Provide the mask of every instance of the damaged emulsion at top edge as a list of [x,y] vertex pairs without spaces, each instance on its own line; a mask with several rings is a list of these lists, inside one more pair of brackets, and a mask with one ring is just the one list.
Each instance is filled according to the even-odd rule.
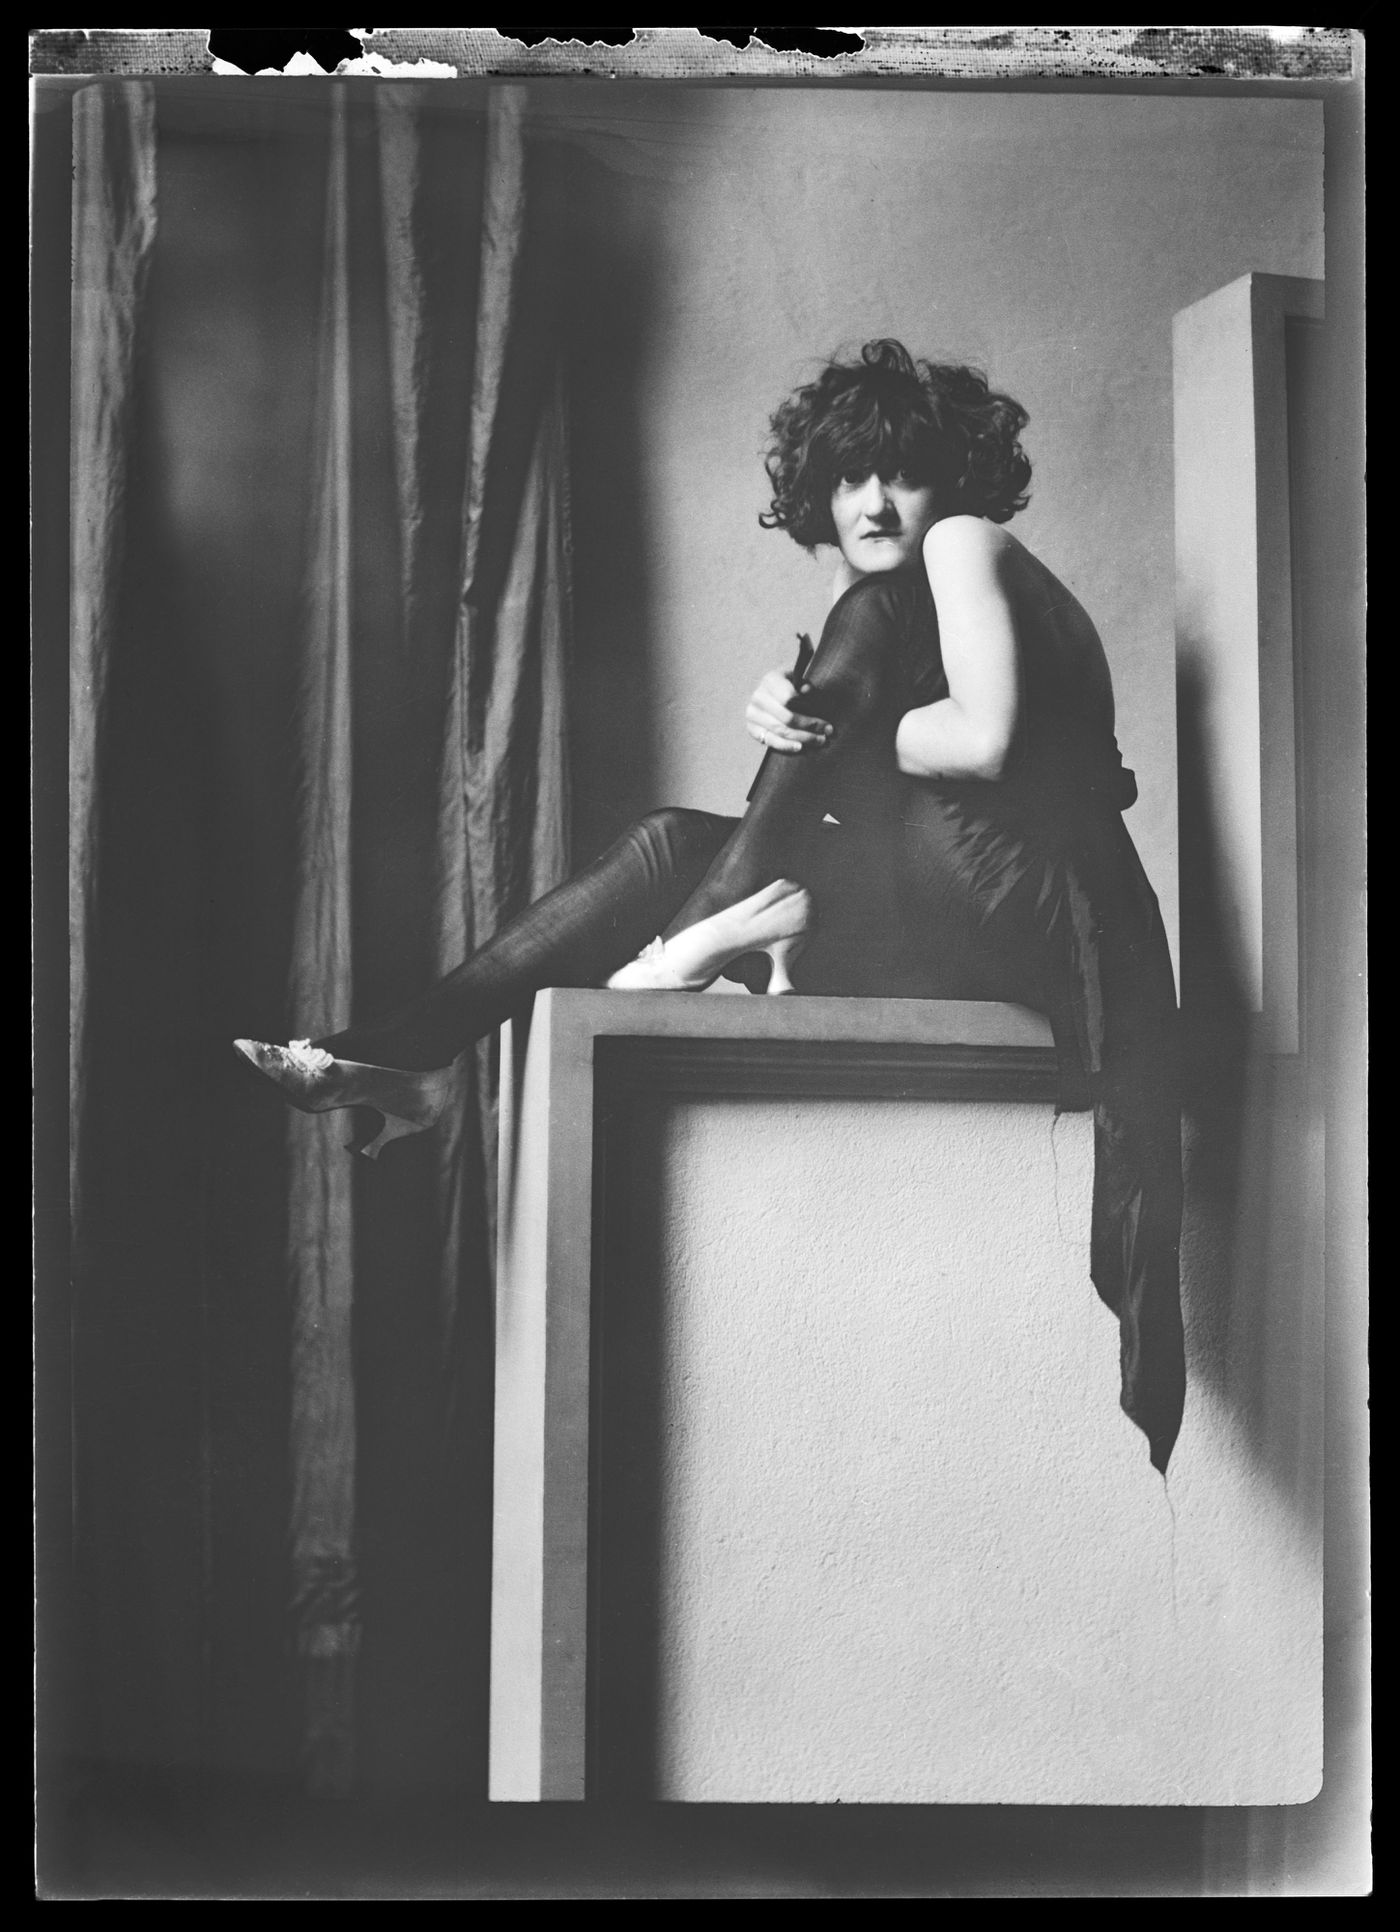
[[[702,37],[728,44],[740,51],[747,51],[755,42],[773,52],[803,52],[823,59],[864,51],[864,35],[854,31],[810,27],[788,28],[777,27],[723,28],[701,26],[694,30]],[[636,30],[577,26],[562,34],[559,29],[532,29],[519,26],[492,29],[502,36],[532,48],[547,42],[559,45],[607,45],[617,47],[630,46],[637,38]]]
[[[735,47],[747,65],[771,55],[777,72],[795,53],[860,63],[876,57],[884,70],[966,75],[970,65],[985,75],[1121,75],[1126,67],[1181,79],[1349,79],[1354,76],[1354,30],[1329,27],[1143,27],[1092,29],[781,29],[777,27],[688,27],[683,35]],[[402,28],[324,29],[35,29],[29,34],[29,69],[33,75],[72,73],[208,73],[210,64],[223,73],[391,71]],[[651,53],[670,61],[672,48],[650,44],[674,38],[674,29],[583,27],[554,38],[546,29],[467,29],[464,39],[513,42],[527,52],[545,42],[563,52],[589,37],[625,52],[630,70],[645,75]],[[448,75],[460,70],[455,60],[433,66],[422,54],[435,51],[433,29],[412,29],[410,68]],[[450,55],[455,31],[443,29]],[[371,54],[373,36],[385,43]]]
[[208,31],[208,50],[210,57],[237,67],[252,76],[271,68],[281,72],[297,54],[309,54],[329,76],[342,61],[360,59],[365,51],[360,36],[348,30],[318,29],[240,29],[212,30]]
[[746,51],[754,41],[775,52],[801,52],[820,58],[831,58],[864,51],[865,37],[857,31],[812,27],[785,28],[773,26],[748,29],[705,27],[696,29],[702,36],[730,44],[740,51]]
[[549,42],[562,46],[579,45],[605,45],[621,47],[630,45],[636,37],[635,29],[592,27],[577,27],[562,33],[559,29],[533,29],[514,26],[506,30],[498,27],[488,30],[531,48]]
[[[253,75],[270,70],[283,71],[296,55],[310,55],[327,74],[333,74],[341,62],[359,59],[364,53],[364,38],[372,38],[374,30],[294,29],[209,29],[208,37],[209,56]],[[802,53],[819,58],[836,58],[864,51],[865,37],[857,31],[812,27],[757,26],[750,28],[696,28],[701,36],[746,51],[755,46],[777,53]],[[491,30],[530,49],[543,44],[626,47],[638,38],[634,28],[575,26],[566,31],[516,26]]]
[[[685,28],[683,34],[734,47],[747,67],[770,56],[778,73],[794,53],[858,64],[874,56],[885,70],[966,75],[971,67],[987,77],[1122,75],[1126,66],[1165,78],[1237,79],[1263,77],[1298,80],[1354,77],[1354,32],[1334,28],[882,29],[857,29]],[[29,34],[31,75],[209,72],[210,63],[223,72],[292,72],[390,71],[402,30],[181,30],[35,29]],[[654,54],[671,77],[674,49],[663,44],[676,30],[582,28],[570,30],[466,30],[465,38],[512,42],[529,56],[543,41],[562,51],[589,39],[625,51],[629,69],[643,77]],[[437,52],[433,30],[411,30],[414,72],[429,65],[423,52]],[[454,30],[442,30],[449,60],[432,71],[444,75],[458,72]],[[385,43],[371,54],[368,41],[375,36]]]

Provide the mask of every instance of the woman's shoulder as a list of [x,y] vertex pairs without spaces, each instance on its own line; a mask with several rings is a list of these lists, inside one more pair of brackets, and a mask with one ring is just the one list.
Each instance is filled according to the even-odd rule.
[[938,519],[925,534],[923,541],[924,560],[930,570],[997,565],[1023,549],[1018,540],[1000,525],[978,515],[959,513]]

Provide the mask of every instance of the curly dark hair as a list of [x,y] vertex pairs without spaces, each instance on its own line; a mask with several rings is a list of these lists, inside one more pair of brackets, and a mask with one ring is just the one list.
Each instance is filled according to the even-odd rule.
[[814,382],[795,391],[774,414],[765,462],[773,491],[772,506],[758,518],[765,528],[782,528],[805,549],[837,541],[830,507],[833,488],[841,478],[894,477],[946,489],[959,510],[1003,523],[1027,505],[1031,465],[1018,444],[1028,413],[1009,397],[991,390],[983,374],[963,366],[914,359],[898,340],[880,339],[865,343],[856,362],[831,361]]

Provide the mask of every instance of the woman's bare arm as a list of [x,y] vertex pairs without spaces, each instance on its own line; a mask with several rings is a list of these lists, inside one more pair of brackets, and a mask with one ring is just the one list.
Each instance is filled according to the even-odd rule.
[[896,753],[899,770],[918,779],[995,780],[1001,776],[1015,736],[1020,698],[1017,630],[1011,591],[1014,541],[985,519],[960,515],[937,522],[924,538],[924,559],[938,617],[943,663],[949,686],[949,697],[905,714],[897,730]]

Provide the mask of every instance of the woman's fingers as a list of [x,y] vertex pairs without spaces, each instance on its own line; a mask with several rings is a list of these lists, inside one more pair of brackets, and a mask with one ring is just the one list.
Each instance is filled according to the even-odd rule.
[[771,748],[795,751],[819,747],[829,742],[832,728],[819,720],[786,722],[785,718],[758,713],[751,707],[745,718],[750,735]]
[[770,749],[792,752],[819,747],[829,741],[833,728],[826,721],[795,709],[802,696],[784,673],[775,671],[766,675],[753,695],[746,710],[746,722],[750,735]]
[[[790,704],[786,712],[788,728],[824,741],[834,735],[834,726],[823,718],[792,709]],[[801,690],[793,693],[793,703],[799,703],[809,688],[804,685]]]
[[800,740],[771,727],[759,726],[749,721],[747,728],[749,735],[767,749],[779,752],[785,755],[798,754],[808,747]]

